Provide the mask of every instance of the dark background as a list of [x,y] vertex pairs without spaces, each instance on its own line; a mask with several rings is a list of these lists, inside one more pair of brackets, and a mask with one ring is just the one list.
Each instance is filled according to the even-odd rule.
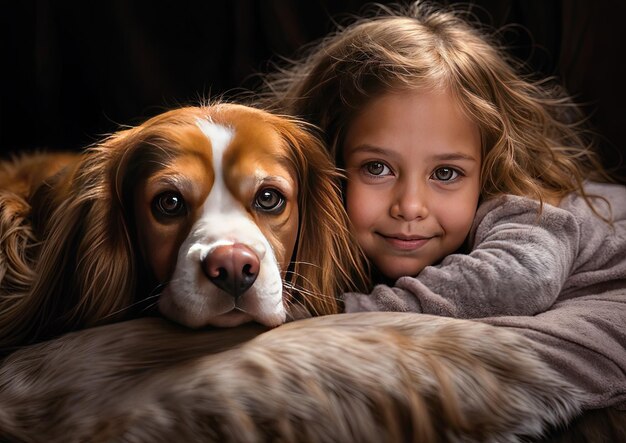
[[[121,124],[137,124],[146,118],[173,106],[197,102],[198,98],[219,95],[240,88],[256,88],[259,80],[252,74],[270,70],[269,60],[277,61],[279,56],[293,56],[302,45],[321,37],[333,28],[333,20],[345,23],[350,14],[359,13],[367,2],[363,0],[318,0],[146,1],[118,0],[82,2],[25,0],[4,4],[0,15],[2,34],[2,94],[0,102],[0,149],[5,153],[34,148],[77,150],[113,131]],[[474,13],[485,23],[500,29],[503,43],[532,69],[543,75],[555,75],[586,109],[600,137],[600,148],[606,165],[613,168],[626,153],[621,137],[626,124],[625,2],[620,0],[472,0]],[[621,175],[626,177],[626,167],[621,165]]]
[[[333,21],[345,22],[349,16],[362,10],[365,0],[169,0],[163,2],[142,0],[97,0],[77,2],[62,0],[16,0],[3,3],[0,12],[0,155],[36,148],[59,150],[78,150],[117,129],[120,124],[136,124],[157,113],[177,105],[197,102],[200,97],[216,96],[241,87],[254,88],[258,83],[252,75],[270,69],[268,62],[280,56],[293,56],[301,46],[321,37],[334,28]],[[626,0],[467,0],[483,23],[502,29],[502,41],[514,55],[526,62],[529,69],[544,75],[555,75],[585,108],[599,136],[599,147],[606,166],[616,168],[622,182],[626,183],[626,161],[619,166],[621,157],[626,158],[626,145],[622,140],[626,125]],[[457,2],[441,0],[444,4]]]

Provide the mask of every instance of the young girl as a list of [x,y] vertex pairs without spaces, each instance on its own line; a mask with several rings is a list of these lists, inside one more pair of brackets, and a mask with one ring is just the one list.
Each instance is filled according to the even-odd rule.
[[483,322],[509,329],[525,337],[530,348],[566,380],[585,394],[584,409],[626,407],[626,220],[626,192],[622,186],[593,183],[607,181],[576,122],[581,116],[568,98],[544,82],[533,83],[518,75],[502,51],[458,15],[417,3],[400,12],[386,11],[373,18],[359,20],[311,48],[308,56],[268,79],[265,105],[284,113],[295,114],[321,127],[340,167],[346,170],[345,201],[357,235],[374,268],[375,288],[371,294],[345,294],[345,310],[402,310],[478,318]]
[[433,9],[417,3],[404,14],[389,13],[355,23],[320,43],[304,60],[269,80],[270,100],[280,111],[296,114],[322,127],[338,164],[346,172],[345,203],[358,240],[373,268],[374,283],[395,284],[376,286],[371,294],[344,294],[346,312],[369,310],[410,311],[465,318],[480,318],[501,315],[537,315],[563,300],[593,295],[624,284],[626,273],[626,188],[618,185],[593,183],[608,180],[577,125],[578,110],[557,88],[549,88],[546,82],[532,83],[517,74],[511,62],[484,36],[455,13]]

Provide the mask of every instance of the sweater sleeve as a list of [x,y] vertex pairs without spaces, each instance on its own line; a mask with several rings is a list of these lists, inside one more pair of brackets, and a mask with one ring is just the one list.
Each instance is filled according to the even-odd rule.
[[579,244],[579,224],[573,214],[560,208],[545,204],[540,215],[538,202],[525,198],[513,196],[506,196],[481,204],[468,240],[474,246],[469,254],[453,254],[447,257],[438,265],[425,267],[417,277],[400,277],[394,287],[380,285],[375,287],[371,294],[344,294],[345,312],[372,311],[401,311],[418,312],[458,318],[479,318],[498,315],[534,315],[550,308],[554,303],[571,271]]
[[502,316],[480,319],[481,322],[509,329],[526,337],[530,345],[543,361],[552,367],[561,377],[587,395],[582,408],[591,409],[615,406],[626,411],[626,327],[626,282],[623,281],[620,288],[595,294],[558,301],[550,310],[532,317],[510,316]]

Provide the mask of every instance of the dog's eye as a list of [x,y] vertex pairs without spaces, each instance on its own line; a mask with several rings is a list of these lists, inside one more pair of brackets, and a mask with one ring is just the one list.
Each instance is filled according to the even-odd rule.
[[271,188],[264,188],[259,191],[256,196],[254,201],[254,205],[258,210],[275,214],[281,213],[284,209],[286,201],[282,193],[275,189]]
[[171,191],[167,191],[156,196],[153,202],[153,208],[159,213],[171,217],[182,215],[184,213],[186,206],[183,197],[179,193]]

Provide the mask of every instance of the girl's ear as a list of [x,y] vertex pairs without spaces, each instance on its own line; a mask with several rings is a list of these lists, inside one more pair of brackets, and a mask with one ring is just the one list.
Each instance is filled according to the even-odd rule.
[[339,176],[322,143],[318,138],[295,125],[282,135],[293,150],[295,167],[298,175],[299,230],[292,282],[296,291],[300,293],[303,303],[313,315],[320,315],[338,313],[341,307],[339,301],[342,293],[348,291],[367,291],[367,281],[363,256],[348,226],[349,222],[343,206],[339,184]]
[[135,278],[135,261],[122,204],[117,195],[118,182],[125,176],[126,159],[133,148],[132,130],[116,134],[90,150],[75,167],[39,193],[32,211],[40,212],[39,229],[42,241],[36,258],[34,281],[30,291],[15,301],[10,324],[1,319],[2,345],[19,345],[50,337],[66,331],[108,322],[122,317],[134,298]]

